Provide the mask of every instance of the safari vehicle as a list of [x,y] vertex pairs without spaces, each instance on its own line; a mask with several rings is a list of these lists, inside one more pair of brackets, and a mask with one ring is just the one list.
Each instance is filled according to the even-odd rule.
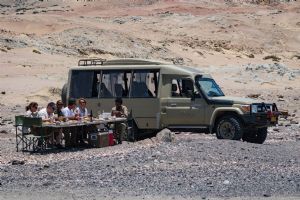
[[139,137],[141,133],[145,133],[154,132],[164,128],[175,129],[183,129],[187,130],[200,129],[208,133],[215,133],[218,139],[242,140],[255,143],[263,143],[267,136],[267,127],[276,124],[278,120],[277,109],[276,104],[258,102],[252,99],[225,96],[220,88],[211,76],[195,68],[184,67],[166,63],[146,60],[126,59],[109,60],[99,59],[86,59],[79,61],[78,66],[71,68],[69,72],[68,83],[63,87],[62,98],[66,103],[69,98],[77,99],[82,97],[86,99],[88,108],[92,110],[94,115],[100,112],[109,112],[114,105],[114,99],[117,97],[122,97],[124,106],[125,104],[131,112],[135,137]]

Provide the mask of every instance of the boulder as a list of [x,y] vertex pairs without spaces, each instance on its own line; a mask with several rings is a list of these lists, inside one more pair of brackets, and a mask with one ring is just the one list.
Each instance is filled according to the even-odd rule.
[[156,138],[157,141],[162,142],[171,142],[175,141],[175,133],[172,132],[168,129],[165,129],[161,130],[161,131],[157,133]]

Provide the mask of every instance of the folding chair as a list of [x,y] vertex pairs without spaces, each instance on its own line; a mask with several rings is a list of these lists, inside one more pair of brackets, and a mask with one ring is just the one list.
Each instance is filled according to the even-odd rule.
[[19,150],[19,145],[22,145],[21,151],[28,150],[30,147],[31,143],[30,138],[27,137],[28,133],[28,127],[23,126],[24,122],[24,118],[26,118],[22,115],[18,115],[20,116],[15,116],[15,120],[16,136],[16,143],[17,153]]
[[[42,127],[42,119],[40,118],[36,118],[24,117],[23,120],[23,127],[30,127],[30,133],[25,137],[29,139],[29,143],[28,148],[32,147],[32,151],[35,152],[40,151],[44,151],[47,147],[47,137],[48,139],[50,135],[47,135],[46,132],[45,128]],[[25,149],[28,150],[28,149],[29,148]]]

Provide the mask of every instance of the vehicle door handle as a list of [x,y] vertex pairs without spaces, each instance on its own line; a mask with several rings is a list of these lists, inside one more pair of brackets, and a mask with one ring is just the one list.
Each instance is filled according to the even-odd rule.
[[176,107],[178,105],[175,103],[170,104],[171,107]]

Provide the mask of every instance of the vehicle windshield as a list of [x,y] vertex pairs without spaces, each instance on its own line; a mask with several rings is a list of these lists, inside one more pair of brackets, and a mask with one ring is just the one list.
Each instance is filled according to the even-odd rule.
[[196,87],[197,85],[198,89],[203,91],[208,97],[212,97],[225,96],[221,89],[220,88],[213,79],[209,78],[202,78],[201,76],[197,76],[195,79]]

